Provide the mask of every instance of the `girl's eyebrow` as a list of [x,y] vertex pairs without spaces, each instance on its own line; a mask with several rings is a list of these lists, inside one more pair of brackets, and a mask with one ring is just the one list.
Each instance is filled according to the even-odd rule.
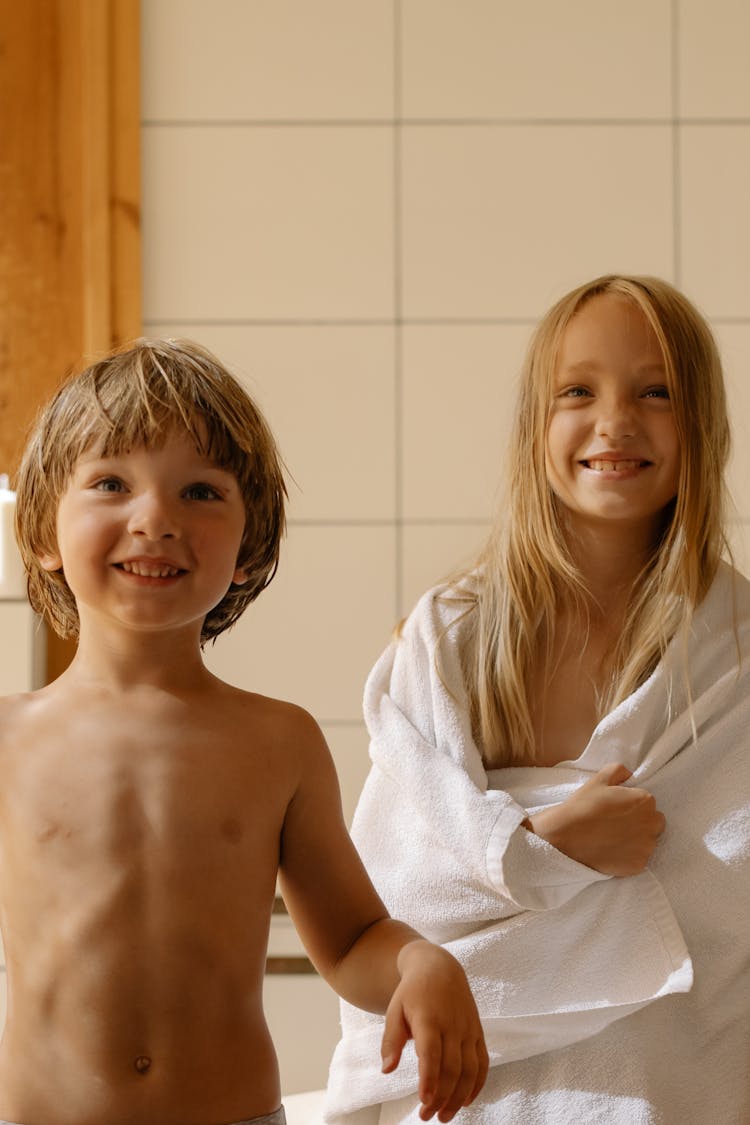
[[[595,360],[582,359],[571,363],[558,365],[557,374],[576,375],[595,374],[603,370],[602,365]],[[648,362],[635,368],[638,374],[664,374],[666,370],[664,363],[660,361],[655,363]]]
[[596,374],[602,369],[593,361],[582,360],[573,363],[565,364],[562,363],[558,364],[553,373],[552,382],[555,383],[564,380],[583,378],[587,376]]

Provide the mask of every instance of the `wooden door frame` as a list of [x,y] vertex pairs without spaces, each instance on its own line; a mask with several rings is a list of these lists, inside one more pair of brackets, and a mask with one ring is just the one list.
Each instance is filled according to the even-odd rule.
[[[0,104],[4,106],[3,142],[0,146],[0,471],[14,473],[28,427],[38,407],[66,375],[100,353],[141,334],[140,137],[140,0],[0,0]],[[50,633],[48,648],[48,680],[53,678],[69,663],[73,648]]]

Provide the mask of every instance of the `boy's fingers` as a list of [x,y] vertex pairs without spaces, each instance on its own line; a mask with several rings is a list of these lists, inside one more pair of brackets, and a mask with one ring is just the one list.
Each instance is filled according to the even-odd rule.
[[468,1041],[463,1046],[459,1057],[458,1074],[452,1083],[453,1089],[447,1091],[448,1095],[439,1109],[438,1118],[439,1122],[449,1122],[468,1101],[474,1087],[479,1063],[477,1057],[476,1042]]
[[426,1120],[434,1114],[441,1103],[437,1098],[443,1064],[443,1045],[441,1036],[432,1029],[423,1028],[421,1032],[414,1031],[415,1046],[418,1059],[419,1081],[419,1096],[422,1107],[419,1118]]
[[478,1095],[485,1083],[488,1075],[489,1067],[489,1056],[483,1035],[477,1043],[478,1072],[474,1086],[470,1095],[465,1104],[467,1105],[472,1103]]
[[409,1037],[409,1030],[404,1018],[403,1011],[400,1005],[390,1006],[386,1012],[385,1025],[381,1045],[382,1073],[390,1073],[398,1066],[405,1044]]
[[432,1088],[433,1092],[431,1099],[422,1098],[423,1106],[422,1117],[424,1121],[437,1112],[439,1121],[448,1121],[461,1105],[461,1101],[455,1102],[456,1088],[461,1079],[463,1066],[461,1044],[452,1037],[442,1039],[440,1046],[440,1054],[437,1063],[436,1080]]

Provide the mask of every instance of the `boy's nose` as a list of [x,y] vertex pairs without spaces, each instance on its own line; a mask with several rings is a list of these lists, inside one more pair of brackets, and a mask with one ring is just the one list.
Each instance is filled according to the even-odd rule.
[[133,504],[128,523],[128,530],[132,535],[147,538],[155,541],[167,538],[176,538],[179,533],[179,526],[170,504],[162,497],[154,493],[148,493],[137,498]]

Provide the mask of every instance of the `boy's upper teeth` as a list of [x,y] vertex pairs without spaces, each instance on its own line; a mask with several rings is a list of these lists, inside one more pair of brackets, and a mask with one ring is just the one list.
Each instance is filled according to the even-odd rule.
[[599,471],[620,471],[640,467],[642,463],[641,459],[619,460],[615,461],[611,460],[604,460],[594,459],[587,462],[589,468]]
[[141,576],[150,577],[170,577],[178,574],[178,569],[170,566],[149,564],[137,561],[126,561],[121,564],[125,571]]

